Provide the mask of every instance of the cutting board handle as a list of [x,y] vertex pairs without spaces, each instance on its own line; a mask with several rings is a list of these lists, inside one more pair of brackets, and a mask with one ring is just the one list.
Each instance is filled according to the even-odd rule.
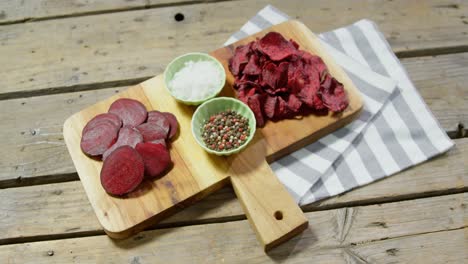
[[230,158],[231,166],[231,181],[235,192],[247,216],[247,217],[264,249],[266,251],[286,241],[305,230],[308,226],[308,221],[301,209],[287,191],[280,181],[276,177],[265,159],[266,154],[266,145],[264,139],[260,136],[256,136],[246,149],[241,153]]

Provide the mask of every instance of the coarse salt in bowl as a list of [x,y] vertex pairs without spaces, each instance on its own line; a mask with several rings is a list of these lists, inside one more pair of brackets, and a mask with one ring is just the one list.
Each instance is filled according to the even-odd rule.
[[226,76],[223,65],[215,58],[205,53],[188,53],[174,59],[166,68],[164,75],[164,80],[166,88],[169,92],[176,100],[189,105],[198,105],[214,97],[220,93],[225,84]]

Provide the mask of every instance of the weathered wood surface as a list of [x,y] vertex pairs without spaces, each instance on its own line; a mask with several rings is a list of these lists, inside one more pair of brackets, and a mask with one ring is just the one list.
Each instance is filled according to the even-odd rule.
[[[63,140],[62,131],[62,124],[68,116],[112,95],[117,92],[128,87],[113,88],[18,99],[5,100],[0,102],[1,109],[0,114],[0,128],[2,132],[0,154],[0,188],[23,185],[29,185],[41,182],[56,182],[60,180],[77,179],[74,168]],[[445,130],[450,133],[456,131],[458,123],[468,124],[468,90],[464,88],[468,82],[468,53],[450,55],[444,55],[433,57],[426,57],[410,58],[402,60],[419,91]],[[441,85],[433,85],[434,81]]]
[[148,8],[154,8],[171,5],[190,4],[195,3],[217,1],[215,0],[205,0],[201,1],[191,0],[112,0],[114,1],[103,0],[25,0],[20,1],[14,0],[2,0],[0,3],[0,25],[7,24],[36,21],[59,18],[97,14],[106,13]]
[[407,70],[410,78],[418,89],[425,101],[430,107],[436,118],[442,125],[449,134],[454,134],[459,124],[463,124],[468,128],[468,53],[458,53],[449,55],[420,57],[409,59],[403,59],[402,61]]
[[[8,63],[2,63],[0,77],[0,127],[2,131],[0,155],[0,189],[0,224],[0,263],[122,262],[141,263],[174,262],[251,263],[276,262],[301,263],[468,263],[466,210],[468,173],[468,138],[455,139],[457,146],[447,154],[388,178],[339,196],[304,207],[310,220],[310,228],[303,235],[265,255],[260,248],[231,189],[226,188],[156,226],[157,230],[146,231],[131,239],[115,242],[106,237],[98,223],[76,174],[63,142],[61,128],[64,120],[71,114],[133,84],[160,73],[174,56],[189,51],[209,51],[218,47],[249,18],[269,2],[303,22],[315,32],[325,31],[365,18],[375,20],[399,57],[416,57],[402,60],[416,86],[429,106],[450,136],[466,136],[466,130],[462,133],[457,132],[459,125],[468,126],[467,92],[468,52],[468,2],[460,0],[449,1],[337,1],[274,0],[222,2],[147,0],[124,1],[80,0],[57,1],[47,0],[7,1],[0,2],[0,58],[8,57]],[[173,20],[176,13],[184,13],[185,19],[179,22]],[[35,186],[11,188],[25,185]]]
[[[0,190],[0,198],[2,202],[0,222],[0,244],[12,242],[28,241],[46,237],[71,237],[87,234],[104,234],[90,205],[80,181],[71,182],[32,186],[28,187],[12,188]],[[321,210],[346,206],[416,198],[447,193],[466,191],[466,183],[468,179],[467,159],[468,155],[468,138],[455,139],[456,147],[444,155],[396,175],[354,190],[343,195],[312,204],[302,208],[307,211]],[[225,188],[158,224],[156,228],[175,226],[220,222],[245,219],[242,209],[230,188]]]
[[[2,26],[0,32],[0,46],[4,54],[10,54],[8,64],[3,64],[0,76],[0,99],[20,97],[43,93],[56,93],[62,91],[80,90],[137,83],[144,79],[162,72],[166,64],[177,55],[191,51],[209,51],[217,48],[248,19],[269,2],[302,21],[315,32],[321,32],[351,23],[362,18],[368,18],[376,21],[391,43],[393,49],[397,52],[424,54],[431,51],[440,52],[468,51],[468,33],[467,24],[468,2],[459,0],[448,5],[445,1],[387,1],[383,2],[367,1],[308,1],[302,0],[280,1],[263,1],[233,1],[151,9],[42,21],[38,23],[15,24]],[[173,19],[176,12],[185,14],[185,19],[179,23]]]
[[144,232],[128,240],[114,241],[103,235],[62,240],[56,240],[0,246],[0,260],[4,263],[23,263],[27,262],[42,263],[98,262],[115,263],[171,263],[175,261],[179,263],[262,263],[266,262],[309,263],[387,263],[391,260],[395,262],[428,263],[461,263],[467,259],[466,250],[467,243],[464,234],[468,227],[465,220],[467,209],[468,195],[464,194],[451,195],[376,205],[346,208],[306,213],[311,225],[304,233],[272,251],[268,256],[259,247],[253,232],[245,220],[232,222],[174,228]]

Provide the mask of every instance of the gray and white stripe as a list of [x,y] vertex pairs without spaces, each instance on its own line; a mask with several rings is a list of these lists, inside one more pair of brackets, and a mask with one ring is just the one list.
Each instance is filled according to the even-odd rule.
[[[300,204],[306,204],[338,194],[387,176],[424,161],[449,149],[453,144],[442,129],[421,98],[383,36],[371,21],[361,20],[355,24],[318,35],[327,50],[344,69],[359,89],[364,99],[364,111],[356,121],[289,155],[271,164],[271,167],[281,181]],[[269,4],[243,26],[240,31],[234,34],[225,44],[229,44],[272,25],[289,20],[288,16]]]

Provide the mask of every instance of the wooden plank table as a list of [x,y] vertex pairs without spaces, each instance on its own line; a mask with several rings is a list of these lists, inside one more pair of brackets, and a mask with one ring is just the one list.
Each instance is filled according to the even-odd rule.
[[[365,1],[304,1],[172,1],[168,0],[132,1],[78,1],[28,0],[24,1],[1,1],[0,6],[0,122],[1,135],[0,164],[0,263],[270,263],[460,263],[467,262],[468,142],[466,127],[468,123],[468,3],[464,1]],[[130,239],[115,241],[107,237],[97,221],[67,152],[62,135],[62,123],[71,114],[132,85],[159,73],[174,56],[191,51],[209,51],[218,47],[247,20],[268,3],[272,4],[303,22],[315,32],[327,31],[365,17],[376,21],[404,65],[419,91],[456,146],[446,154],[396,175],[338,196],[303,207],[311,223],[307,232],[264,255],[231,188],[225,188],[146,231]],[[175,14],[183,15],[183,20],[176,21]]]

